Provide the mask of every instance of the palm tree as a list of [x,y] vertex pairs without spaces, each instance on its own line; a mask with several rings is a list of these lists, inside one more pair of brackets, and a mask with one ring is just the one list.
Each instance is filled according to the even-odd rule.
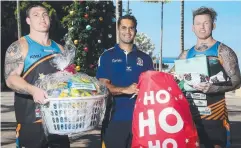
[[181,9],[181,27],[180,25],[181,29],[180,27],[181,32],[180,37],[180,43],[181,49],[180,47],[181,53],[184,51],[184,0],[181,0],[181,6],[180,11]]
[[21,23],[20,10],[20,4],[19,0],[16,1],[17,7],[17,25],[18,35],[18,39],[20,39],[21,35]]
[[116,15],[116,42],[119,43],[119,37],[118,26],[117,22],[120,16],[122,16],[122,0],[116,0],[116,11],[115,9]]
[[162,71],[162,54],[163,48],[162,50],[163,46],[163,9],[164,1],[162,0],[161,3],[161,34],[160,49],[160,58],[159,67],[159,71]]
[[157,3],[161,2],[161,34],[160,49],[160,58],[159,67],[159,71],[162,71],[162,58],[163,44],[163,8],[164,4],[169,2],[171,0],[144,0],[144,2],[150,2]]

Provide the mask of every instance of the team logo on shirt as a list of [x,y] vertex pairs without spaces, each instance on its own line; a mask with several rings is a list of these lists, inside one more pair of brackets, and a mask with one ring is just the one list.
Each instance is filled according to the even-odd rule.
[[132,71],[132,70],[131,66],[127,66],[126,69],[126,71]]
[[139,56],[137,59],[137,65],[142,66],[143,66],[143,61]]

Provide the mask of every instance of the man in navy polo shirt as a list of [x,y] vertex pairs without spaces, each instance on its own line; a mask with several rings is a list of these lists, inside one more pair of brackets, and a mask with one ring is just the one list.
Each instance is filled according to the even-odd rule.
[[126,15],[121,17],[118,21],[119,39],[119,44],[117,44],[112,48],[104,52],[101,56],[99,60],[99,65],[97,73],[97,78],[104,83],[105,83],[113,97],[111,108],[107,107],[106,118],[103,123],[102,130],[102,148],[130,148],[131,146],[132,133],[131,132],[132,118],[136,97],[132,98],[133,95],[138,93],[137,85],[140,74],[148,70],[153,70],[153,65],[151,57],[143,52],[138,50],[136,46],[133,43],[137,30],[136,31],[137,23],[135,16]]

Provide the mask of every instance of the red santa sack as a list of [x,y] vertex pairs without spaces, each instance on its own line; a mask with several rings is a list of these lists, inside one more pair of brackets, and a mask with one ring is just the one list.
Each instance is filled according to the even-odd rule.
[[140,75],[138,85],[139,93],[137,98],[133,115],[132,131],[133,133],[132,148],[195,148],[199,147],[198,135],[191,115],[188,102],[182,92],[179,88],[172,75],[165,73],[153,71],[148,71]]

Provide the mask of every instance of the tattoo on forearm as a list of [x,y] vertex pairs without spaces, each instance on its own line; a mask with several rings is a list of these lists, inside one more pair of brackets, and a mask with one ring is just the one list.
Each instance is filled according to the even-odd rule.
[[239,87],[241,82],[241,78],[240,71],[238,63],[238,61],[237,57],[235,53],[232,49],[227,46],[223,44],[221,44],[219,48],[219,56],[221,59],[223,63],[223,67],[227,74],[231,80],[231,85],[227,86],[214,86],[210,88],[210,91],[215,92],[225,92],[233,90]]
[[209,48],[207,44],[205,43],[203,43],[199,46],[195,46],[195,49],[199,51],[203,51]]
[[14,92],[22,94],[29,94],[27,91],[27,90],[22,89],[18,88],[20,89],[14,88],[12,88]]
[[24,63],[24,59],[22,53],[21,54],[20,44],[17,40],[16,42],[12,43],[9,48],[8,48],[6,52],[5,63],[5,79],[7,79],[9,77],[12,72],[16,71],[19,66],[19,65]]

